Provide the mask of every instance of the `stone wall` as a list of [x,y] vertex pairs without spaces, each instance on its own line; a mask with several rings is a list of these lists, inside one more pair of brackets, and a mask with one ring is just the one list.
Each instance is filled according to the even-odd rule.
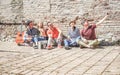
[[91,21],[96,23],[97,22],[105,16],[108,11],[110,14],[106,21],[103,22],[99,28],[97,28],[97,34],[106,33],[110,32],[111,33],[120,34],[120,0],[0,0],[0,22],[3,23],[12,23],[16,22],[17,23],[21,22],[22,19],[26,20],[30,19],[35,21],[35,23],[39,23],[37,22],[42,21],[46,22],[49,21],[57,23],[63,32],[66,33],[69,26],[69,22],[77,18],[77,25],[80,29],[82,28],[81,23],[82,19],[85,18],[91,20]]

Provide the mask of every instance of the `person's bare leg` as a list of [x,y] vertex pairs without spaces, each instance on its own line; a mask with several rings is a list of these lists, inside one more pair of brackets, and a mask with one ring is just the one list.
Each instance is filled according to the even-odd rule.
[[49,37],[48,39],[47,48],[50,49],[52,48],[52,45],[53,39]]

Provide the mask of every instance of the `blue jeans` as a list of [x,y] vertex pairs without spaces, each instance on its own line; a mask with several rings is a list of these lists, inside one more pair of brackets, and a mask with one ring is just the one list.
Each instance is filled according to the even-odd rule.
[[34,37],[32,38],[32,42],[37,43],[38,41],[47,40],[47,37],[43,37],[39,36],[40,37]]
[[66,39],[65,38],[64,43],[65,47],[74,46],[78,45],[77,42],[80,38],[80,36],[76,38]]

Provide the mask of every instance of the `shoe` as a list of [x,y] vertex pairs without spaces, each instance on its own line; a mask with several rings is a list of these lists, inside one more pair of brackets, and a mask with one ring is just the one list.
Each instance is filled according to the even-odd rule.
[[31,42],[29,43],[28,43],[31,48],[33,45],[33,43]]
[[51,46],[47,46],[47,49],[50,50],[54,47]]
[[19,43],[16,45],[21,46],[21,44]]
[[95,49],[95,47],[93,46],[88,47],[91,49]]
[[83,46],[80,45],[80,49],[83,49]]
[[58,48],[62,48],[61,44],[60,46],[59,44]]
[[37,47],[35,44],[34,49],[38,49],[38,45]]
[[66,50],[70,50],[72,48],[68,47],[65,47]]
[[16,45],[20,46],[24,46],[24,44],[23,43],[19,43]]

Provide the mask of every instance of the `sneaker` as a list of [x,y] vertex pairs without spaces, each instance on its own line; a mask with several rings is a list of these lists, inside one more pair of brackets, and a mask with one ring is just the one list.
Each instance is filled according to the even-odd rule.
[[35,44],[34,49],[38,49],[38,46],[36,45]]
[[91,49],[95,49],[95,47],[93,46],[88,47]]
[[33,45],[33,43],[31,42],[29,43],[28,43],[31,48]]
[[58,48],[62,48],[62,46],[60,45],[58,45]]
[[19,43],[16,45],[21,46],[21,44]]
[[68,47],[65,47],[66,50],[70,50],[72,48]]
[[24,44],[23,43],[19,43],[16,45],[20,46],[24,46]]
[[52,49],[52,46],[47,46],[47,49],[50,50]]
[[80,45],[80,49],[83,49],[83,46]]

